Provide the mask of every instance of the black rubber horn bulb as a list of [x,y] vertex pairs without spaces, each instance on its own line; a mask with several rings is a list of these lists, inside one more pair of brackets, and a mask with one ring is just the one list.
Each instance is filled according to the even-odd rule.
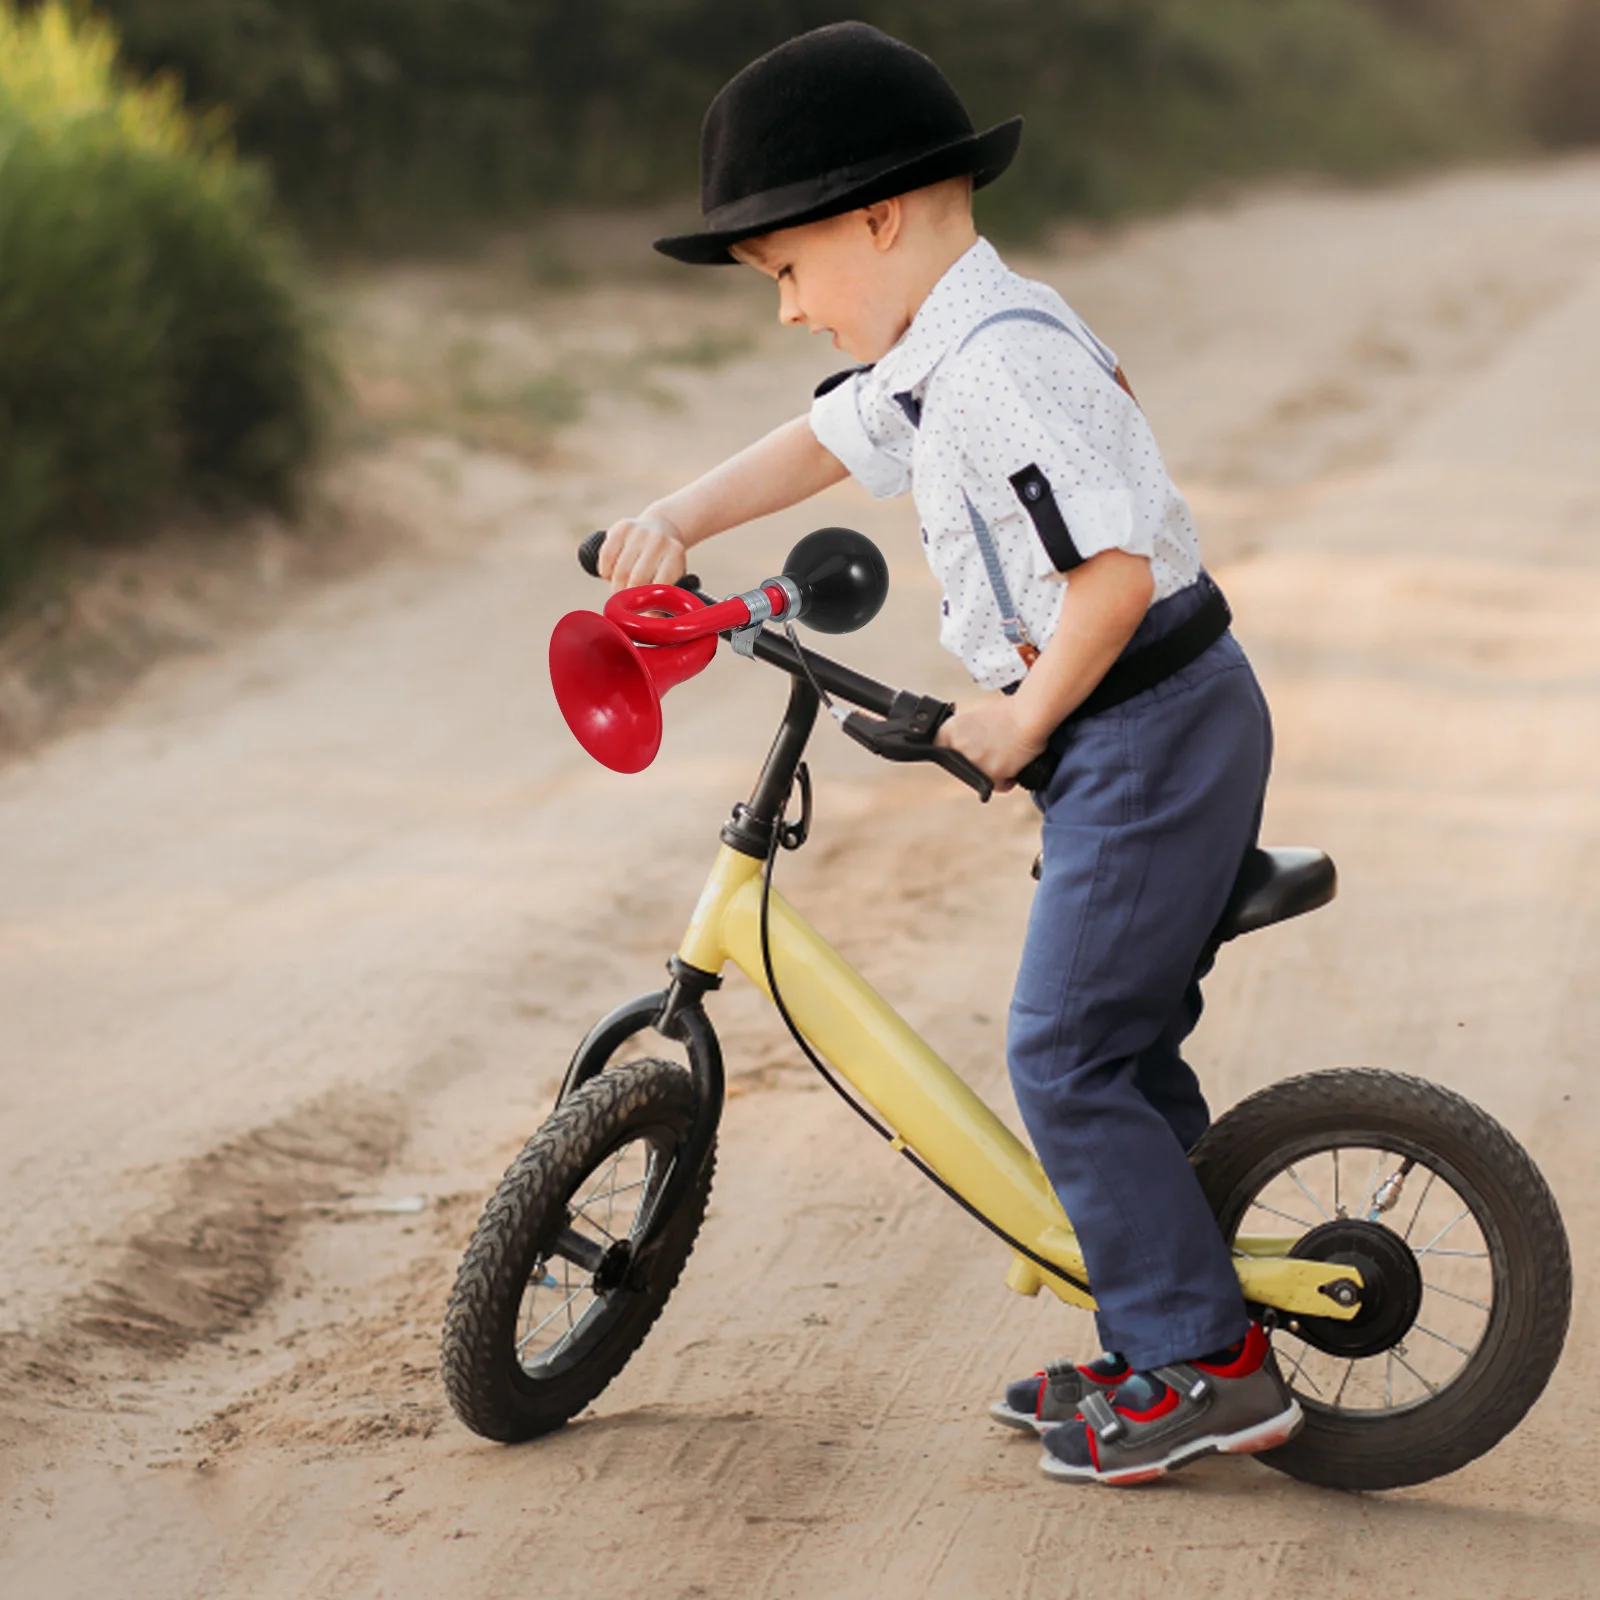
[[882,607],[888,591],[889,577],[886,560],[875,544],[863,534],[847,528],[829,527],[810,532],[791,549],[782,572],[797,584],[804,598],[799,620],[821,633],[839,634],[855,631],[870,622]]

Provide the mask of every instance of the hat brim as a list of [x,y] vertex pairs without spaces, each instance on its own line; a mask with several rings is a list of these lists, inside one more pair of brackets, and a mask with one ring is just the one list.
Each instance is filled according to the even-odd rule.
[[782,229],[820,220],[958,176],[972,175],[975,190],[999,178],[1015,158],[1024,120],[1019,115],[985,131],[916,155],[867,178],[841,185],[820,178],[809,195],[797,196],[793,185],[774,195],[769,214],[762,214],[759,195],[751,198],[752,218],[738,227],[665,237],[654,241],[655,250],[679,262],[697,265],[734,264],[728,246]]

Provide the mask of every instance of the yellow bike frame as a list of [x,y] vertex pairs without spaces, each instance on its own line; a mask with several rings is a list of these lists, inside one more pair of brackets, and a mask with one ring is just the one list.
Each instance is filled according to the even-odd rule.
[[[1020,1245],[1081,1283],[1089,1280],[1075,1234],[1037,1159],[972,1090],[775,890],[767,913],[771,963],[787,1010],[804,1038],[893,1130],[895,1148],[911,1151],[959,1197]],[[678,953],[683,962],[705,973],[720,973],[729,959],[770,997],[761,948],[762,859],[723,845],[710,874]],[[1324,1287],[1361,1278],[1350,1265],[1288,1258],[1293,1238],[1238,1238],[1234,1243],[1237,1270],[1245,1299],[1286,1313],[1349,1320],[1360,1307],[1340,1305]],[[1065,1302],[1092,1310],[1093,1296],[1021,1254],[1015,1254],[1006,1282],[1014,1290],[1030,1297],[1046,1286]]]

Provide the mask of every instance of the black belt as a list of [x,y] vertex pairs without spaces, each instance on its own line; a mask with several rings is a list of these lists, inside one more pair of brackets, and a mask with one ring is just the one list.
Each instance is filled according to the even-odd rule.
[[1092,692],[1054,729],[1043,752],[1018,774],[1018,784],[1029,789],[1043,789],[1053,775],[1076,723],[1111,709],[1162,683],[1200,658],[1231,627],[1232,615],[1225,597],[1208,574],[1198,579],[1209,591],[1197,609],[1164,636],[1118,658]]

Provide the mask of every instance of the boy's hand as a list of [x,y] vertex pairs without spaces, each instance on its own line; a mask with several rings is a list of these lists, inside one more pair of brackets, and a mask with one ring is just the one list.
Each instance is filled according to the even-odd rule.
[[687,563],[686,549],[681,533],[671,520],[657,512],[647,511],[636,518],[624,518],[609,529],[598,558],[598,569],[601,577],[609,580],[614,591],[649,584],[674,584],[685,574]]
[[956,713],[939,728],[935,743],[957,750],[993,780],[1002,792],[1011,789],[1016,774],[1043,750],[1045,742],[1023,728],[1010,701],[1003,696],[996,696]]

